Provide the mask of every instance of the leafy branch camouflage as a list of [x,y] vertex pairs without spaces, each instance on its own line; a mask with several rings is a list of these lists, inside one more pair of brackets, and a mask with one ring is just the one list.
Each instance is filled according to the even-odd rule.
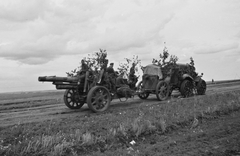
[[164,47],[162,55],[161,52],[159,55],[160,59],[158,60],[153,58],[152,62],[153,64],[157,64],[158,66],[163,67],[170,64],[174,65],[178,61],[178,57],[174,55],[170,55],[170,58],[168,62],[166,62],[166,61],[169,56],[168,50],[167,47]]
[[134,75],[136,71],[137,73],[138,71],[138,67],[141,67],[141,61],[138,57],[138,56],[133,55],[133,58],[132,59],[126,58],[125,57],[126,63],[120,63],[119,67],[117,68],[120,74],[123,74],[129,77],[130,75]]
[[81,72],[82,71],[90,70],[96,72],[97,72],[101,69],[106,69],[108,63],[107,54],[106,50],[100,49],[99,48],[99,52],[95,52],[95,53],[91,55],[89,53],[88,57],[83,58],[81,61],[81,65],[75,69],[70,72],[66,72],[67,76],[71,76],[70,77],[79,75]]

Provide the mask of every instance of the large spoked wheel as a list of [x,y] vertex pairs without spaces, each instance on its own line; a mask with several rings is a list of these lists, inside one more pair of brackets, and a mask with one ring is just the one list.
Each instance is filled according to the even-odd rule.
[[184,80],[181,85],[180,90],[182,96],[184,97],[188,97],[193,96],[193,85],[192,81],[188,80]]
[[143,88],[142,81],[137,85],[137,92],[139,92],[138,97],[141,99],[147,99],[149,95],[149,93],[144,91],[143,92]]
[[67,107],[71,109],[79,109],[84,105],[85,101],[86,100],[81,99],[76,89],[67,89],[64,94],[64,102]]
[[102,112],[106,110],[107,110],[110,105],[111,100],[111,96],[107,88],[106,88],[102,86],[96,86],[92,88],[91,89],[88,94],[87,97],[87,103],[89,108],[94,112]]
[[203,80],[202,80],[198,82],[197,87],[197,94],[200,95],[204,95],[206,91],[206,82]]
[[168,83],[164,81],[160,81],[157,85],[156,90],[156,95],[158,100],[163,101],[161,100],[166,100],[168,98],[169,94],[169,88]]

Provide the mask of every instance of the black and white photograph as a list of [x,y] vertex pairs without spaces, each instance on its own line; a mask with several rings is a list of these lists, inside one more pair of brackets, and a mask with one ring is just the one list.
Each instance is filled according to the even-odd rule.
[[240,15],[240,0],[4,0],[0,0],[0,156],[7,156],[180,156],[240,156]]

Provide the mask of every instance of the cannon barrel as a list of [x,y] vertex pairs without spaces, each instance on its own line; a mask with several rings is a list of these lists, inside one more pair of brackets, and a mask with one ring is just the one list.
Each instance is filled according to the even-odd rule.
[[80,75],[82,76],[74,77],[64,77],[50,76],[42,76],[38,77],[38,81],[45,82],[76,82],[80,79],[84,78],[86,76],[84,75]]
[[52,82],[52,84],[56,86],[56,89],[72,89],[83,88],[84,92],[86,91],[88,80],[89,73],[87,70],[87,72],[77,76],[71,77],[66,77],[50,76],[42,76],[38,77],[38,81],[43,82]]
[[56,89],[76,89],[78,84],[76,83],[78,82],[53,82],[54,85],[56,85]]
[[57,85],[77,85],[77,82],[55,82],[57,81],[53,82],[52,84]]
[[63,85],[56,85],[56,89],[76,89],[78,87],[75,85],[69,85],[65,84]]

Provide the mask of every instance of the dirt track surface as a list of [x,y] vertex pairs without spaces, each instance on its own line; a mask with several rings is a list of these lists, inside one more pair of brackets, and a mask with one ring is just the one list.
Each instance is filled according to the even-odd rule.
[[[68,109],[65,105],[63,101],[63,97],[64,91],[47,91],[45,92],[34,92],[12,93],[6,93],[0,94],[0,127],[17,124],[23,123],[34,122],[39,122],[47,120],[55,119],[55,118],[80,117],[88,114],[92,114],[92,111],[88,109],[87,105],[84,105],[80,110],[74,110]],[[136,107],[141,103],[141,105],[163,104],[167,101],[158,102],[155,95],[151,95],[148,100],[140,100],[136,95],[134,99],[131,99],[126,102],[120,102],[117,100],[112,101],[111,106],[109,110],[113,112],[116,110],[121,110]],[[240,90],[240,81],[235,82],[215,84],[209,84],[207,87],[207,95],[216,93],[232,91],[236,90]],[[174,96],[171,100],[178,97],[178,93],[174,93],[175,97]]]

